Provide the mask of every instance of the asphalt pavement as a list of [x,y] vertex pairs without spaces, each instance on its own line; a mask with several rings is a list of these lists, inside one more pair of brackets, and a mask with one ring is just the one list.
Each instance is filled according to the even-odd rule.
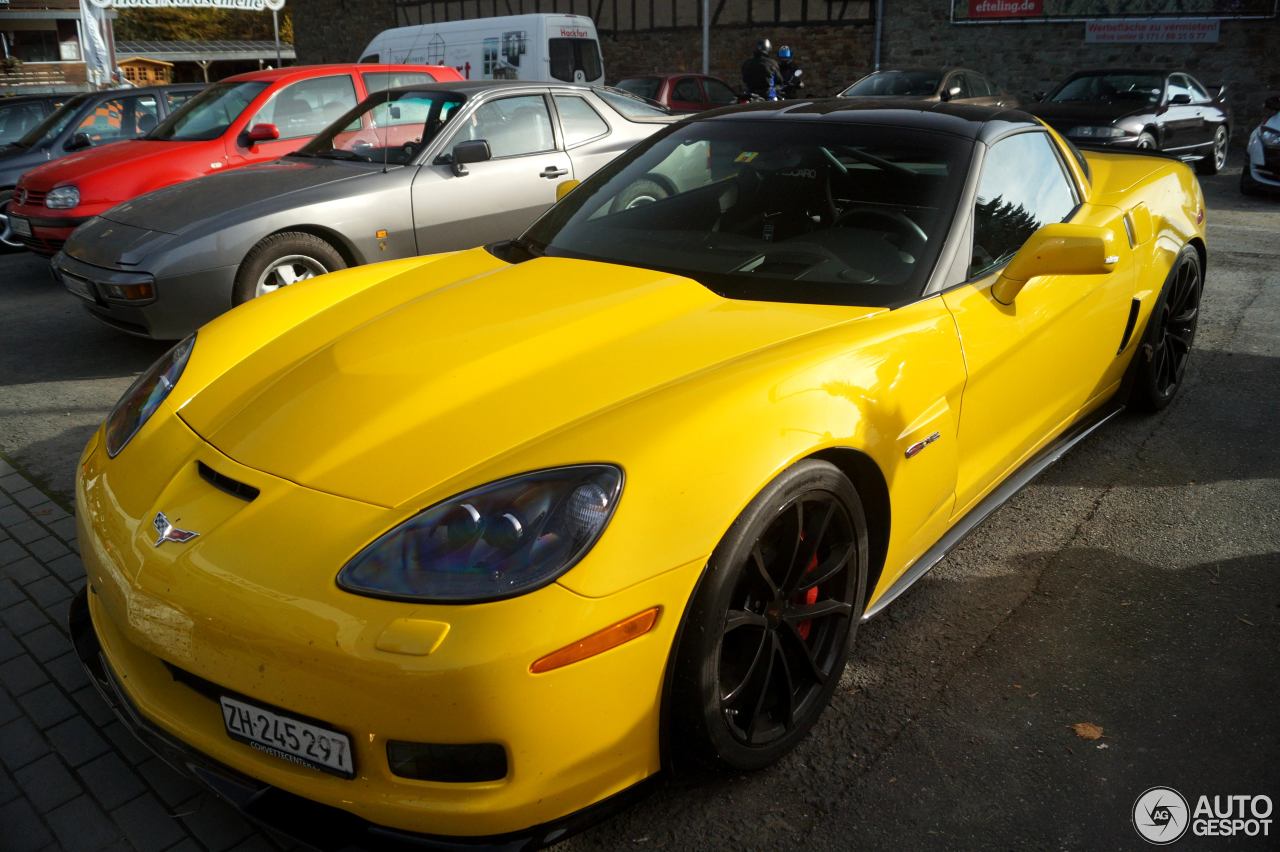
[[[1209,260],[1199,333],[1185,385],[1171,407],[1154,417],[1125,413],[1102,428],[991,518],[908,594],[862,627],[852,661],[826,714],[797,751],[769,770],[743,776],[666,778],[640,803],[561,845],[562,849],[995,848],[1078,849],[1144,848],[1131,822],[1135,799],[1148,788],[1167,785],[1187,797],[1264,794],[1280,801],[1280,447],[1273,430],[1280,421],[1280,200],[1239,196],[1235,169],[1204,181],[1209,215]],[[22,255],[0,257],[0,456],[19,473],[5,485],[39,506],[70,507],[75,460],[82,445],[133,376],[167,347],[134,339],[99,324],[48,279],[45,261]],[[181,797],[168,795],[144,771],[146,760],[108,734],[109,751],[145,782],[127,805],[114,807],[56,737],[40,729],[55,762],[75,773],[86,801],[108,821],[96,838],[139,848],[219,848],[267,842],[246,829],[220,830],[234,818],[188,788]],[[6,688],[25,711],[31,692],[29,667],[0,663],[0,819],[21,803],[42,832],[54,819],[21,780],[38,762],[10,736],[3,713]],[[1183,837],[1173,849],[1280,848],[1280,814],[1273,814],[1268,838]],[[98,732],[110,723],[75,692],[74,720]],[[0,849],[20,848],[12,831],[0,833]],[[8,669],[28,675],[18,686],[4,679]],[[191,819],[193,806],[218,816]],[[68,846],[56,829],[49,842]]]

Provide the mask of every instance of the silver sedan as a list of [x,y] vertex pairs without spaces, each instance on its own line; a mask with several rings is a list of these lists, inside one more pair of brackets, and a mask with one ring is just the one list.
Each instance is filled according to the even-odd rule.
[[[464,248],[515,236],[554,202],[561,182],[586,178],[623,151],[676,119],[664,112],[617,90],[568,85],[509,82],[469,82],[393,89],[368,98],[295,153],[271,163],[247,167],[159,190],[114,208],[77,229],[53,262],[54,276],[98,318],[126,332],[161,339],[178,339],[231,307],[287,284],[353,265]],[[637,204],[664,190],[638,186]]]

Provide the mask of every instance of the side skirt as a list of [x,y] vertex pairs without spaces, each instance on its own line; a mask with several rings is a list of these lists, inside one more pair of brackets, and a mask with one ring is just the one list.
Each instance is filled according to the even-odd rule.
[[954,525],[947,532],[936,544],[922,555],[863,615],[864,622],[878,614],[928,572],[990,515],[1007,502],[1042,472],[1061,458],[1071,449],[1124,409],[1123,404],[1108,404],[1094,414],[1071,427],[1012,474]]

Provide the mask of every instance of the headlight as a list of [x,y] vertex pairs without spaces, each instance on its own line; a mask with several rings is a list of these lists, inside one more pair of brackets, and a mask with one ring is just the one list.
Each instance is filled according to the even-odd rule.
[[45,199],[45,206],[52,209],[67,209],[77,207],[80,202],[80,196],[77,186],[63,186],[50,190]]
[[1259,134],[1260,138],[1263,144],[1272,145],[1280,145],[1280,131],[1269,127],[1261,127]]
[[1079,126],[1071,129],[1067,135],[1071,137],[1086,138],[1118,138],[1126,135],[1125,131],[1120,128],[1113,126]]
[[343,567],[336,580],[346,591],[374,597],[447,603],[476,602],[506,598],[528,592],[552,582],[579,561],[599,539],[613,512],[622,488],[623,471],[613,465],[591,464],[549,469],[503,479],[456,496],[432,506],[378,538]]
[[193,334],[179,343],[163,356],[135,381],[120,399],[107,417],[105,434],[106,446],[109,456],[114,457],[122,450],[168,395],[181,376],[196,340]]

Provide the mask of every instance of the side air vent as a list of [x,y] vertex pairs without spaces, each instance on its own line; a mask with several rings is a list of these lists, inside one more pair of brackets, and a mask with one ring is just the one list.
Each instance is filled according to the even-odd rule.
[[1129,314],[1120,345],[1117,351],[1117,355],[1124,352],[1131,338],[1133,332],[1135,328],[1138,315],[1141,305],[1140,299],[1134,298],[1131,302]]
[[217,489],[251,503],[260,493],[259,489],[218,472],[203,462],[198,462],[198,470],[200,477]]

